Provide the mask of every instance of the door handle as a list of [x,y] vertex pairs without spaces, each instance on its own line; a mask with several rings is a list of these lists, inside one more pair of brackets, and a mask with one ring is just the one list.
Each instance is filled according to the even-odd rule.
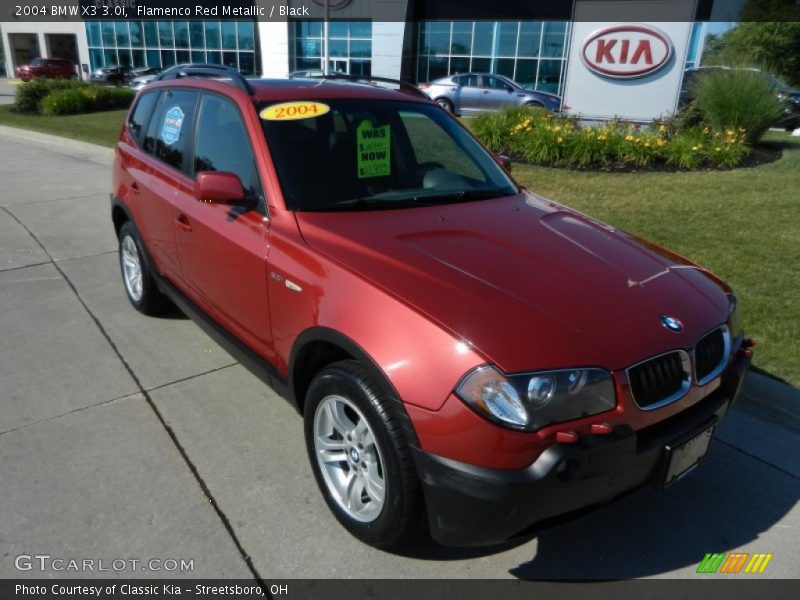
[[138,195],[141,193],[138,183],[134,181],[134,182],[131,183],[131,190],[133,194]]
[[483,90],[482,93],[484,94],[488,94],[489,92],[489,90]]
[[188,233],[192,231],[192,228],[190,224],[189,220],[187,216],[182,214],[176,218],[176,222],[179,228],[185,232]]

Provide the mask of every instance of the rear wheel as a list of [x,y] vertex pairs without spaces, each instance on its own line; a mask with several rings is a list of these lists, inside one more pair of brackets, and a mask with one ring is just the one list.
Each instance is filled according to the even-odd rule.
[[306,444],[310,460],[318,485],[327,504],[339,522],[353,535],[366,543],[379,548],[395,547],[418,533],[422,515],[422,498],[409,448],[398,419],[392,413],[390,401],[359,364],[353,361],[342,361],[325,368],[313,380],[307,394],[304,410]]
[[525,107],[530,108],[544,108],[544,105],[539,102],[534,101],[530,102],[526,102]]
[[169,304],[168,300],[160,291],[151,273],[143,252],[141,240],[138,232],[132,223],[128,221],[121,226],[119,234],[119,255],[121,271],[125,290],[129,300],[136,309],[146,315],[161,314]]
[[447,112],[452,113],[454,112],[454,108],[453,103],[449,100],[445,98],[439,98],[435,100],[435,101],[438,106]]

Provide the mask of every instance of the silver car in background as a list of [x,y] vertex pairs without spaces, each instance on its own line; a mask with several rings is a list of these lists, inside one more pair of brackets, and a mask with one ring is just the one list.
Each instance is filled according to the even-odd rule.
[[503,76],[489,73],[467,73],[463,74],[454,74],[428,83],[420,84],[419,88],[444,109],[457,115],[468,115],[488,111],[498,110],[507,106],[523,106],[542,107],[552,111],[559,111],[561,107],[561,99],[558,95],[524,89],[513,81]]

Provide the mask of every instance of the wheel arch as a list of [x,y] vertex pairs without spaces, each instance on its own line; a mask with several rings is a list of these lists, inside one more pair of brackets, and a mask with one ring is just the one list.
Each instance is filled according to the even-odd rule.
[[357,362],[363,367],[389,400],[394,411],[402,424],[408,443],[418,448],[419,443],[409,416],[398,393],[386,375],[374,360],[361,346],[339,331],[327,327],[317,326],[303,331],[296,339],[290,356],[288,374],[289,396],[293,398],[299,413],[303,413],[306,392],[315,375],[326,366],[338,361],[351,359]]

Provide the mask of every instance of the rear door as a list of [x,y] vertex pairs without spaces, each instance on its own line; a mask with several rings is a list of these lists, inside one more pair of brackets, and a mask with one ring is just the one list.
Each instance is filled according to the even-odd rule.
[[262,353],[267,353],[270,340],[267,294],[268,221],[265,198],[250,137],[238,104],[223,96],[208,92],[203,94],[196,124],[192,153],[191,178],[201,171],[217,171],[233,173],[239,177],[247,197],[247,202],[231,205],[203,203],[197,200],[192,190],[182,190],[176,195],[177,217],[173,231],[177,238],[184,282],[205,310],[250,347]]
[[188,175],[190,164],[187,152],[191,149],[191,128],[199,96],[197,91],[185,89],[167,89],[161,93],[142,142],[143,151],[148,155],[138,166],[133,178],[136,185],[135,219],[143,239],[159,270],[174,280],[180,280],[180,267],[175,235],[175,222],[178,215],[175,203],[177,194],[193,192],[193,181]]
[[457,76],[456,81],[459,85],[457,93],[458,97],[456,105],[456,110],[461,113],[466,114],[472,114],[481,110],[482,104],[482,91],[480,87],[480,76],[472,74]]

